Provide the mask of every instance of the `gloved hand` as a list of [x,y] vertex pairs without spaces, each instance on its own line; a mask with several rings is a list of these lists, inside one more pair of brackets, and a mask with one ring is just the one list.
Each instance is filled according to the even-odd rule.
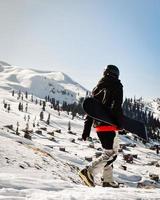
[[84,132],[82,135],[82,140],[86,141],[87,137],[87,136]]
[[115,119],[115,123],[119,130],[123,130],[123,116],[122,116],[120,117],[119,117]]
[[128,133],[123,129],[118,131],[119,135],[126,135]]

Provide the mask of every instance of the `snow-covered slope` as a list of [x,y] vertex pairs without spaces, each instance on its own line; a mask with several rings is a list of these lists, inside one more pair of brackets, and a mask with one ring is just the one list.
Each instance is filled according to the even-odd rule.
[[[95,160],[95,155],[101,146],[97,139],[93,129],[91,135],[95,139],[91,142],[78,140],[81,136],[83,125],[83,120],[77,117],[73,121],[71,115],[61,111],[60,116],[56,110],[50,108],[49,102],[47,104],[43,122],[39,120],[39,114],[43,106],[30,101],[30,98],[17,100],[17,95],[12,96],[10,92],[4,89],[0,88],[0,94],[1,98],[0,105],[0,199],[21,200],[29,199],[34,200],[40,199],[43,200],[55,200],[59,199],[78,200],[90,199],[95,200],[114,199],[159,199],[160,189],[160,183],[150,180],[149,175],[151,173],[160,174],[159,166],[151,165],[151,161],[159,163],[160,157],[155,151],[149,149],[139,141],[134,141],[132,136],[120,136],[120,143],[125,144],[130,143],[135,144],[135,147],[128,147],[123,153],[128,154],[139,155],[135,158],[132,164],[124,162],[122,153],[120,153],[117,160],[114,165],[114,176],[116,180],[124,183],[124,187],[119,189],[105,188],[101,188],[100,176],[96,177],[97,186],[94,188],[89,188],[83,185],[76,171],[82,168],[88,163],[84,157],[91,157]],[[24,130],[27,122],[29,125],[29,130],[33,130],[32,134],[32,140],[24,139]],[[18,105],[21,100],[25,106],[28,102],[28,111],[24,112],[18,111]],[[11,106],[11,111],[8,113],[4,107],[2,98]],[[68,122],[71,121],[71,130],[73,134],[68,134]],[[49,113],[51,114],[50,125],[45,124]],[[15,134],[17,126],[17,121],[19,124],[19,136]],[[13,125],[13,130],[5,127],[7,125]],[[94,148],[89,147],[90,144],[94,144]],[[137,188],[139,184],[145,188]],[[122,169],[125,164],[127,170]],[[37,131],[42,131],[42,134],[38,134]],[[29,120],[25,121],[24,115]],[[37,125],[33,128],[33,122]],[[58,129],[61,129],[61,133],[59,133]]]
[[85,97],[86,93],[87,90],[77,83],[64,73],[56,71],[40,71],[32,69],[24,69],[8,65],[3,62],[0,62],[0,83],[1,81],[0,88],[1,88],[9,90],[21,90],[19,91],[24,92],[26,91],[31,94],[33,93],[36,96],[42,98],[46,98],[44,97],[50,95],[50,98],[54,98],[62,103],[65,101],[68,103],[73,103],[78,101],[80,97]]
[[149,99],[147,100],[143,98],[138,98],[140,99],[136,99],[136,103],[137,103],[143,107],[143,111],[145,111],[153,113],[153,115],[155,118],[159,118],[160,120],[160,98],[154,99]]
[[[117,189],[101,187],[101,176],[99,175],[95,178],[96,188],[88,188],[82,183],[77,173],[78,169],[82,169],[88,162],[86,158],[95,159],[96,155],[102,151],[101,146],[94,131],[91,131],[92,141],[80,141],[84,122],[82,118],[78,116],[72,120],[72,116],[64,111],[58,112],[50,107],[50,103],[47,103],[43,121],[39,121],[39,115],[42,109],[40,103],[36,104],[35,99],[44,98],[48,93],[51,97],[55,97],[61,101],[65,100],[69,102],[76,101],[80,96],[85,96],[86,90],[78,84],[73,81],[67,76],[60,72],[45,72],[29,69],[21,69],[16,67],[10,66],[6,63],[0,61],[0,94],[1,98],[0,103],[0,199],[7,200],[63,200],[88,200],[121,199],[125,200],[136,199],[160,199],[160,181],[152,181],[149,176],[152,173],[160,175],[160,155],[157,155],[155,150],[149,150],[150,144],[144,145],[139,140],[135,141],[132,135],[126,136],[120,136],[119,140],[121,144],[131,144],[123,152],[120,152],[117,160],[114,165],[114,178],[118,181],[124,183],[124,187]],[[133,159],[133,163],[126,163],[123,159],[123,154],[128,154],[137,155],[138,157]],[[27,99],[25,97],[17,99],[17,93],[19,89],[23,92],[27,91],[30,93]],[[31,133],[32,140],[24,139],[24,129],[28,126]],[[28,105],[27,112],[17,110],[20,102],[25,106]],[[63,90],[67,90],[70,95],[61,95]],[[68,134],[68,123],[71,122],[71,132]],[[4,103],[10,106],[11,110],[9,111],[4,107]],[[45,123],[50,112],[50,124]],[[14,97],[10,92],[14,89],[15,91]],[[31,98],[32,92],[34,96],[32,103]],[[13,125],[12,129],[8,128],[8,125]],[[19,135],[15,135],[17,127]],[[58,91],[54,94],[53,90]]]

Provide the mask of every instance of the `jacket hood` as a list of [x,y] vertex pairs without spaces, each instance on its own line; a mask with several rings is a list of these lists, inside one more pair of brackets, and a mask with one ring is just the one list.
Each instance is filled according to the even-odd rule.
[[117,87],[121,87],[122,89],[123,86],[120,80],[119,79],[108,76],[104,76],[102,79],[104,83],[105,86],[108,87],[113,87],[113,88]]

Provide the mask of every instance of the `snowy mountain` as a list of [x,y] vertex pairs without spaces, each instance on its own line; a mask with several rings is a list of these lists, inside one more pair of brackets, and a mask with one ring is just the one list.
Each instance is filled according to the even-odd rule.
[[150,100],[146,100],[142,98],[140,98],[137,102],[137,103],[142,104],[143,104],[144,110],[146,109],[146,110],[151,112],[151,114],[152,112],[155,118],[159,118],[160,120],[160,98]]
[[0,66],[12,66],[6,62],[2,61],[0,61]]
[[87,90],[77,83],[64,73],[56,71],[42,71],[31,69],[24,69],[13,66],[1,61],[0,64],[0,80],[1,84],[0,87],[9,90],[14,90],[24,92],[28,91],[27,92],[36,96],[40,98],[44,98],[49,95],[51,97],[49,98],[54,98],[62,103],[65,101],[68,103],[73,103],[78,101],[81,97],[85,97]]
[[151,109],[153,112],[155,117],[160,119],[160,98],[156,98],[158,99],[154,99],[151,103]]
[[[160,189],[160,181],[153,180],[152,174],[160,175],[160,157],[155,150],[150,149],[155,143],[143,144],[140,139],[136,139],[132,134],[124,135],[119,136],[120,149],[124,147],[123,152],[119,151],[119,155],[114,165],[114,178],[119,182],[123,183],[121,188],[105,188],[101,187],[101,176],[99,175],[95,178],[96,188],[89,188],[82,183],[78,175],[78,170],[83,168],[90,160],[94,159],[103,152],[94,130],[92,128],[91,135],[92,139],[85,142],[81,140],[84,120],[77,116],[73,119],[71,114],[64,111],[58,112],[52,108],[48,101],[44,113],[44,119],[40,121],[39,116],[43,106],[39,104],[40,97],[37,102],[31,100],[31,94],[44,98],[43,91],[45,91],[42,84],[46,86],[48,92],[51,87],[47,83],[54,83],[53,87],[67,90],[74,93],[74,89],[78,87],[80,95],[75,93],[74,98],[68,98],[68,101],[77,100],[79,96],[85,94],[86,90],[77,84],[64,74],[59,72],[43,72],[35,70],[31,70],[21,69],[16,67],[0,65],[0,94],[1,98],[0,105],[0,199],[20,200],[24,200],[28,199],[33,200],[63,200],[88,200],[121,199],[126,200],[135,199],[159,199]],[[19,88],[22,91],[28,90],[30,94],[28,98],[21,98],[17,99],[17,95]],[[133,158],[133,162],[126,162],[123,155],[131,155]],[[19,111],[18,108],[19,103],[23,103],[24,107],[28,106],[28,110]],[[24,138],[26,127],[30,134],[31,140]],[[50,123],[47,125],[47,118],[50,113]],[[10,105],[10,110],[6,109],[4,105]],[[68,125],[70,121],[71,131],[68,131]],[[13,97],[11,91],[13,89],[16,91]],[[56,96],[63,99],[64,95]],[[33,89],[38,87],[38,93]]]

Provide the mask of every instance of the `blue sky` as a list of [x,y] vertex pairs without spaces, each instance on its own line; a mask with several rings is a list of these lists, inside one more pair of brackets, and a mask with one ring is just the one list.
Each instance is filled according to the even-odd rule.
[[1,28],[0,35],[0,59],[17,66],[57,71],[61,71],[67,74],[88,89],[92,89],[101,77],[105,65],[110,64],[114,64],[118,66],[121,74],[120,77],[124,86],[124,90],[125,96],[133,96],[149,98],[160,97],[160,36],[160,0],[44,0],[0,0],[0,24]]

